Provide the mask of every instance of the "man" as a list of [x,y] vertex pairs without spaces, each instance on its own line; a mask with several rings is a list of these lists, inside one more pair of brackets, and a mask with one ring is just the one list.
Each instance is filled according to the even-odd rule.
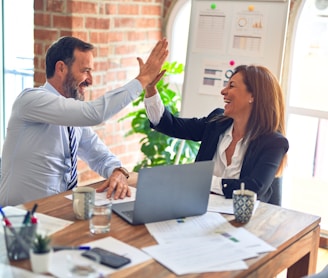
[[123,198],[131,194],[127,182],[128,174],[117,157],[113,155],[90,127],[99,124],[112,116],[123,108],[138,96],[147,85],[163,74],[161,67],[168,54],[166,38],[161,40],[156,44],[145,64],[141,58],[137,58],[139,63],[139,73],[137,77],[124,86],[109,92],[93,101],[84,102],[85,89],[92,84],[93,54],[93,46],[74,37],[62,37],[51,45],[46,54],[46,83],[40,88],[25,89],[17,98],[13,105],[11,117],[8,123],[7,134],[2,153],[2,181],[0,187],[0,206],[15,205],[63,192],[76,186],[76,147],[78,156],[89,164],[91,169],[107,179],[98,191],[108,189],[107,197],[114,193],[114,199]]

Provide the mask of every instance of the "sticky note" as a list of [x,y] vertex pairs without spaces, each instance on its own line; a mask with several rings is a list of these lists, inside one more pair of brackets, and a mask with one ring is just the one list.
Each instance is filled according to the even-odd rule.
[[253,5],[249,5],[248,8],[249,11],[254,11],[254,6]]

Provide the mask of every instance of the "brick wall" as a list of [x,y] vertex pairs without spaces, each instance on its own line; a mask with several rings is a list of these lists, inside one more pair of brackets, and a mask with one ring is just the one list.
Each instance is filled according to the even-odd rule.
[[[173,1],[168,0],[69,0],[35,0],[34,5],[35,14],[34,18],[35,26],[34,33],[35,47],[35,56],[34,60],[35,70],[34,80],[37,87],[45,82],[45,54],[47,49],[52,42],[62,36],[76,36],[95,45],[94,62],[94,83],[89,92],[89,99],[93,99],[107,91],[119,87],[132,79],[138,74],[138,64],[135,57],[139,56],[145,59],[152,47],[162,35],[162,24],[164,15]],[[94,128],[100,137],[108,146],[112,152],[119,157],[127,169],[131,170],[142,157],[138,136],[130,136],[126,138],[124,134],[130,129],[130,121],[118,122],[120,118],[133,109],[131,105],[108,121]],[[83,184],[101,179],[97,174],[90,170],[84,162],[79,161],[78,167],[80,184]]]

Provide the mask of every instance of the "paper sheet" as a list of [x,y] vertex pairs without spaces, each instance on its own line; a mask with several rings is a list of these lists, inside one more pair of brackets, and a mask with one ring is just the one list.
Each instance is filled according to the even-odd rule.
[[18,277],[25,278],[48,278],[51,276],[47,275],[37,274],[30,271],[25,270],[20,268],[9,265],[7,265],[0,263],[0,277],[9,278],[20,278]]
[[[223,196],[222,195],[210,194],[209,200],[208,207],[207,211],[223,213],[228,214],[234,214],[233,209],[233,203],[232,199],[227,199]],[[260,201],[257,200],[255,203],[254,209],[254,213],[255,212],[260,202]]]
[[[107,191],[103,191],[105,192],[97,193],[96,191],[95,196],[95,204],[98,205],[102,205],[108,203],[108,199],[106,195],[107,193]],[[135,201],[136,193],[136,188],[130,186],[131,193],[131,197],[126,197],[123,199],[112,200],[112,202],[113,204],[126,202]],[[70,194],[68,195],[64,196],[72,201],[72,194]]]
[[236,270],[237,266],[232,263],[238,262],[238,267],[245,268],[245,264],[240,264],[243,259],[245,259],[257,256],[256,254],[246,249],[242,249],[223,237],[219,240],[217,236],[215,237],[205,237],[185,239],[180,239],[179,241],[143,248],[143,250],[149,254],[155,259],[162,264],[178,275],[183,275],[183,274],[204,272],[229,270],[227,266],[228,264]]
[[73,277],[70,269],[71,269],[73,265],[77,265],[90,266],[97,270],[98,273],[105,276],[110,274],[116,271],[130,267],[144,262],[151,259],[151,257],[145,253],[138,249],[112,237],[109,237],[94,241],[84,244],[84,245],[88,245],[91,247],[99,247],[130,258],[131,259],[131,263],[117,270],[97,263],[80,255],[84,251],[72,250],[65,250],[54,252],[51,260],[50,267],[50,273],[57,277]]
[[276,249],[242,227],[238,228],[232,226],[221,214],[210,212],[203,214],[205,215],[184,218],[182,219],[170,220],[145,224],[145,225],[151,235],[155,238],[157,242],[161,244],[175,242],[187,238],[193,238],[206,237],[218,235],[226,238],[241,248],[245,248],[257,253],[269,252]]
[[260,253],[272,251],[276,249],[243,228],[237,228],[233,226],[219,213],[208,212],[203,215],[172,220],[151,223],[145,224],[151,235],[155,238],[159,245],[143,248],[143,250],[178,275],[190,273],[196,273],[212,271],[227,271],[247,268],[247,266],[242,260],[256,256]]
[[164,221],[149,223],[145,225],[151,235],[155,238],[158,243],[165,243],[174,242],[183,238],[198,237],[205,236],[211,234],[220,228],[222,230],[227,230],[231,225],[223,216],[217,213],[208,212],[203,215]]

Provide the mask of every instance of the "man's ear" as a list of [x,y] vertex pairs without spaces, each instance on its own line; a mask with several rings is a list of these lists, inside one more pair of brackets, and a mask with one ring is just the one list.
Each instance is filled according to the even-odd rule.
[[56,72],[60,74],[64,74],[66,70],[67,66],[66,65],[63,61],[57,61],[55,66]]

